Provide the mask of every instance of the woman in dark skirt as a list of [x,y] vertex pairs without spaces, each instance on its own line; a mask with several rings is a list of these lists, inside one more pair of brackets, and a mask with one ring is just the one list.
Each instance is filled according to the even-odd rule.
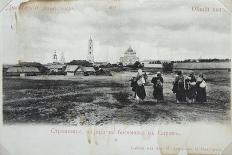
[[137,80],[136,93],[136,98],[138,101],[143,100],[145,99],[146,95],[144,84],[145,84],[145,79],[143,73],[141,69],[139,69],[138,72],[136,79]]
[[206,94],[206,83],[202,73],[201,76],[200,74],[197,80],[197,88],[196,101],[200,103],[203,103],[207,101]]
[[138,85],[136,89],[136,96],[137,100],[141,100],[139,99],[144,100],[146,96],[146,94],[145,90],[144,85]]
[[195,103],[196,95],[196,79],[193,73],[191,73],[187,78],[185,81],[186,95],[188,99],[188,102],[191,103]]
[[157,76],[152,78],[153,87],[154,89],[153,94],[154,98],[158,101],[160,101],[164,100],[163,95],[163,79],[160,72],[157,72]]
[[132,90],[134,93],[134,98],[136,98],[136,91],[137,85],[137,81],[136,77],[132,77],[130,81],[131,83]]
[[186,96],[185,87],[184,76],[183,76],[181,71],[180,70],[177,74],[177,75],[174,82],[173,83],[173,90],[172,88],[173,93],[177,94],[176,95],[176,102],[178,103],[187,101],[186,100]]

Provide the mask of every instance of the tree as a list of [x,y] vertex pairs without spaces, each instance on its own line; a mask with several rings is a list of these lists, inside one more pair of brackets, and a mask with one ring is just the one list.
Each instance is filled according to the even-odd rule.
[[111,67],[111,63],[109,63],[105,66],[108,68]]
[[163,65],[163,72],[171,72],[173,69],[173,62],[165,62],[161,65]]
[[124,63],[120,62],[119,61],[118,66],[123,66],[123,64]]
[[93,64],[85,60],[73,60],[67,64],[70,65],[79,65],[88,67],[93,66]]
[[132,68],[143,68],[143,65],[138,61],[136,61],[132,66]]

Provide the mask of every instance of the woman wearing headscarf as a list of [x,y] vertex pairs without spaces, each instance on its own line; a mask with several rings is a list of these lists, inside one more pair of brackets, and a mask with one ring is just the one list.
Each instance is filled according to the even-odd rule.
[[141,69],[139,69],[137,75],[136,80],[137,80],[136,95],[136,99],[138,100],[142,99],[141,100],[145,99],[146,95],[144,84],[145,84],[145,79],[143,73]]
[[173,93],[177,94],[176,95],[176,102],[178,103],[187,101],[186,100],[186,96],[185,87],[185,83],[184,76],[183,76],[181,71],[177,72],[177,75],[174,82],[173,83],[173,90],[172,88]]
[[134,93],[134,98],[136,98],[136,91],[137,85],[137,81],[136,77],[132,77],[130,80],[131,84],[130,84],[132,88],[132,90]]
[[186,94],[188,99],[188,102],[191,103],[195,103],[196,95],[196,76],[195,78],[194,73],[190,73],[190,74],[185,81]]
[[155,99],[155,100],[160,101],[164,99],[163,96],[163,80],[162,76],[160,72],[157,72],[157,73],[156,77],[153,77],[151,82],[153,83],[153,89],[154,87],[153,95]]
[[200,74],[197,80],[197,86],[196,84],[197,88],[196,101],[202,103],[207,101],[206,96],[206,84],[203,74]]

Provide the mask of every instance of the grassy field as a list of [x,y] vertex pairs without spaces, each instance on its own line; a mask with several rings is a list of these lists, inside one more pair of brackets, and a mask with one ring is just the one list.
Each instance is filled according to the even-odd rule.
[[152,94],[153,88],[150,82],[154,74],[148,72],[149,78],[146,88],[147,97],[143,102],[135,105],[136,101],[133,97],[133,93],[130,86],[129,79],[137,74],[134,72],[127,72],[113,73],[113,76],[99,76],[77,77],[55,76],[43,76],[19,78],[3,78],[3,114],[4,123],[8,124],[17,123],[44,123],[55,124],[76,125],[80,124],[89,125],[95,125],[113,123],[140,124],[153,123],[182,123],[190,121],[211,121],[222,122],[229,121],[230,117],[229,113],[230,107],[230,73],[226,72],[220,72],[210,71],[205,73],[207,80],[207,94],[208,102],[203,104],[189,104],[185,103],[179,104],[175,103],[175,96],[172,92],[172,82],[175,76],[171,73],[163,75],[165,83],[164,86],[164,93],[165,101],[162,103],[155,103]]

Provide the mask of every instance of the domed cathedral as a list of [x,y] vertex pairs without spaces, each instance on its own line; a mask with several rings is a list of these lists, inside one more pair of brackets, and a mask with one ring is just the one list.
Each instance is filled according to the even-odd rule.
[[125,51],[124,56],[125,57],[120,57],[120,61],[124,66],[128,65],[132,65],[137,61],[139,61],[139,59],[136,55],[136,53],[132,48],[130,45],[129,48]]
[[87,61],[91,63],[94,63],[94,59],[93,50],[93,41],[91,37],[90,37],[88,45],[88,52]]

